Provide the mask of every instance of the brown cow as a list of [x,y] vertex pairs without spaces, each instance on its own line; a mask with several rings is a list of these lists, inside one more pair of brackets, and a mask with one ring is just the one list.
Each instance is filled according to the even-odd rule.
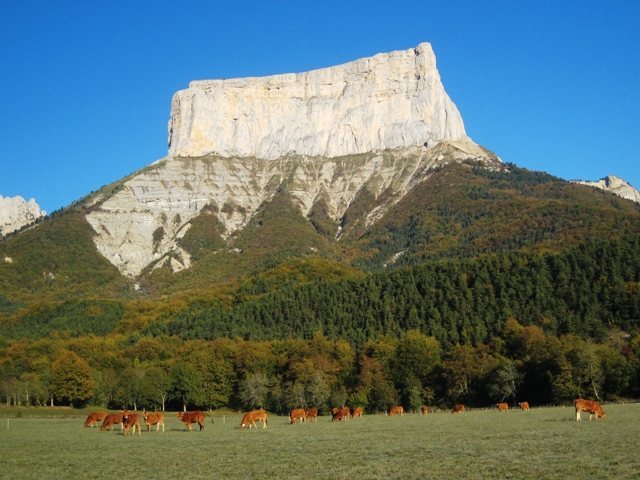
[[150,413],[143,410],[143,417],[148,431],[150,431],[150,426],[156,425],[156,432],[162,427],[163,432],[165,431],[164,412],[156,412]]
[[84,423],[84,427],[97,427],[98,422],[102,422],[108,414],[105,412],[94,412],[90,414],[89,414],[87,418]]
[[423,405],[420,409],[422,415],[427,415],[429,412],[429,407],[425,405]]
[[306,411],[303,409],[292,409],[290,413],[290,422],[291,424],[295,424],[299,419],[300,423],[305,422],[306,422]]
[[352,418],[358,418],[362,416],[363,412],[363,408],[361,407],[354,407],[352,410],[351,414]]
[[134,435],[137,429],[139,435],[141,434],[140,415],[131,412],[125,411],[122,416],[122,420],[124,432],[124,436],[125,435],[129,434]]
[[504,411],[508,411],[509,408],[508,403],[504,402],[502,402],[495,405],[500,412]]
[[241,428],[249,428],[253,427],[257,428],[256,421],[263,421],[263,429],[266,429],[268,425],[268,416],[265,410],[259,409],[260,410],[255,410],[245,413],[241,422]]
[[524,401],[526,402],[521,402],[518,404],[521,410],[526,411],[530,410],[529,409],[529,405],[528,402]]
[[404,410],[403,406],[393,406],[389,409],[388,414],[389,416],[402,415],[404,414]]
[[605,417],[605,413],[602,408],[599,402],[590,400],[580,399],[575,399],[574,403],[576,414],[576,420],[581,422],[581,412],[584,411],[589,413],[589,420],[591,421],[593,415],[595,414],[598,421],[601,417]]
[[113,431],[113,425],[120,424],[121,431],[123,428],[123,413],[116,413],[114,414],[108,414],[104,419],[101,426],[100,431],[104,431],[107,429]]
[[317,419],[318,413],[318,409],[314,407],[312,407],[307,409],[305,413],[306,417],[306,421],[309,422],[313,421],[314,423]]
[[331,409],[332,417],[332,421],[337,421],[348,420],[350,416],[350,411],[348,407],[335,407]]
[[461,413],[465,411],[465,406],[462,404],[458,404],[453,406],[452,411],[451,413],[453,414],[457,413]]
[[179,412],[176,414],[179,420],[183,422],[187,429],[191,432],[193,423],[198,423],[201,431],[205,428],[205,421],[204,414],[199,411],[192,411],[190,412]]

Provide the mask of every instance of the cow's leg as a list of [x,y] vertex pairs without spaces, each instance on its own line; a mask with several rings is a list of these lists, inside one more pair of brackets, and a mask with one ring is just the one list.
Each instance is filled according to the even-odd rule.
[[576,410],[576,421],[581,421],[580,410]]

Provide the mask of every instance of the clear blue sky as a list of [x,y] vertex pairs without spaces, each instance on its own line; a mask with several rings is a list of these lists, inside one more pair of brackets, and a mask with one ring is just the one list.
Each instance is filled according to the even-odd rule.
[[4,0],[0,9],[0,195],[33,197],[49,212],[166,155],[167,129],[172,93],[187,86],[190,80],[264,75],[308,70],[333,65],[381,52],[410,48],[425,40],[432,43],[445,88],[462,113],[468,134],[477,142],[496,152],[502,159],[533,170],[543,170],[566,179],[597,179],[615,173],[640,188],[640,0],[542,1],[336,1],[306,2],[232,1],[61,1]]

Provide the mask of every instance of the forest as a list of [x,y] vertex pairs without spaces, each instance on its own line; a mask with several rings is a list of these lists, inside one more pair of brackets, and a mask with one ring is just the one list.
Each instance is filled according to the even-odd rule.
[[443,260],[340,280],[317,280],[300,285],[293,278],[274,290],[258,277],[236,289],[225,301],[217,297],[172,305],[156,305],[153,314],[135,316],[125,301],[86,300],[68,301],[30,312],[18,321],[3,326],[0,332],[0,393],[3,403],[21,405],[100,405],[112,408],[217,408],[246,409],[261,406],[279,414],[295,407],[315,406],[325,410],[337,405],[362,406],[368,412],[383,411],[397,402],[410,411],[424,404],[445,407],[458,402],[481,407],[501,401],[528,401],[533,405],[566,403],[579,396],[604,400],[638,397],[640,388],[640,238],[631,236],[607,241],[588,241],[563,253],[501,253],[466,259]]

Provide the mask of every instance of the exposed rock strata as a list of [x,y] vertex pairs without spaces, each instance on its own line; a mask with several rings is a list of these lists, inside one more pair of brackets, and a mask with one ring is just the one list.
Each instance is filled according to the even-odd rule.
[[623,179],[612,175],[610,175],[597,181],[577,181],[573,182],[601,189],[615,194],[621,197],[640,203],[640,192]]
[[11,197],[2,197],[0,194],[0,236],[8,234],[21,228],[29,224],[46,215],[46,212],[42,211],[34,198],[26,202],[21,196]]
[[298,206],[303,215],[308,215],[314,204],[321,200],[325,202],[329,216],[338,222],[361,189],[365,189],[377,198],[384,192],[385,201],[373,207],[366,220],[370,224],[379,218],[412,187],[429,176],[434,167],[462,159],[475,159],[489,164],[498,163],[496,157],[467,140],[444,142],[431,149],[415,148],[334,158],[289,156],[273,160],[212,156],[192,158],[169,157],[124,183],[119,192],[101,201],[87,217],[96,233],[95,240],[98,250],[127,276],[136,277],[146,267],[158,262],[169,261],[174,272],[190,266],[190,256],[180,245],[180,238],[186,233],[190,222],[205,206],[210,205],[224,230],[222,234],[225,239],[244,227],[263,202],[269,201],[278,190],[287,192]]
[[441,140],[454,140],[466,137],[462,117],[446,93],[437,70],[435,56],[429,43],[423,43],[414,49],[380,54],[341,65],[302,73],[235,79],[197,81],[191,82],[188,89],[177,92],[173,98],[169,132],[169,154],[175,156],[201,156],[211,154],[269,159],[275,159],[288,154],[333,157],[383,150],[427,145],[431,146]]

